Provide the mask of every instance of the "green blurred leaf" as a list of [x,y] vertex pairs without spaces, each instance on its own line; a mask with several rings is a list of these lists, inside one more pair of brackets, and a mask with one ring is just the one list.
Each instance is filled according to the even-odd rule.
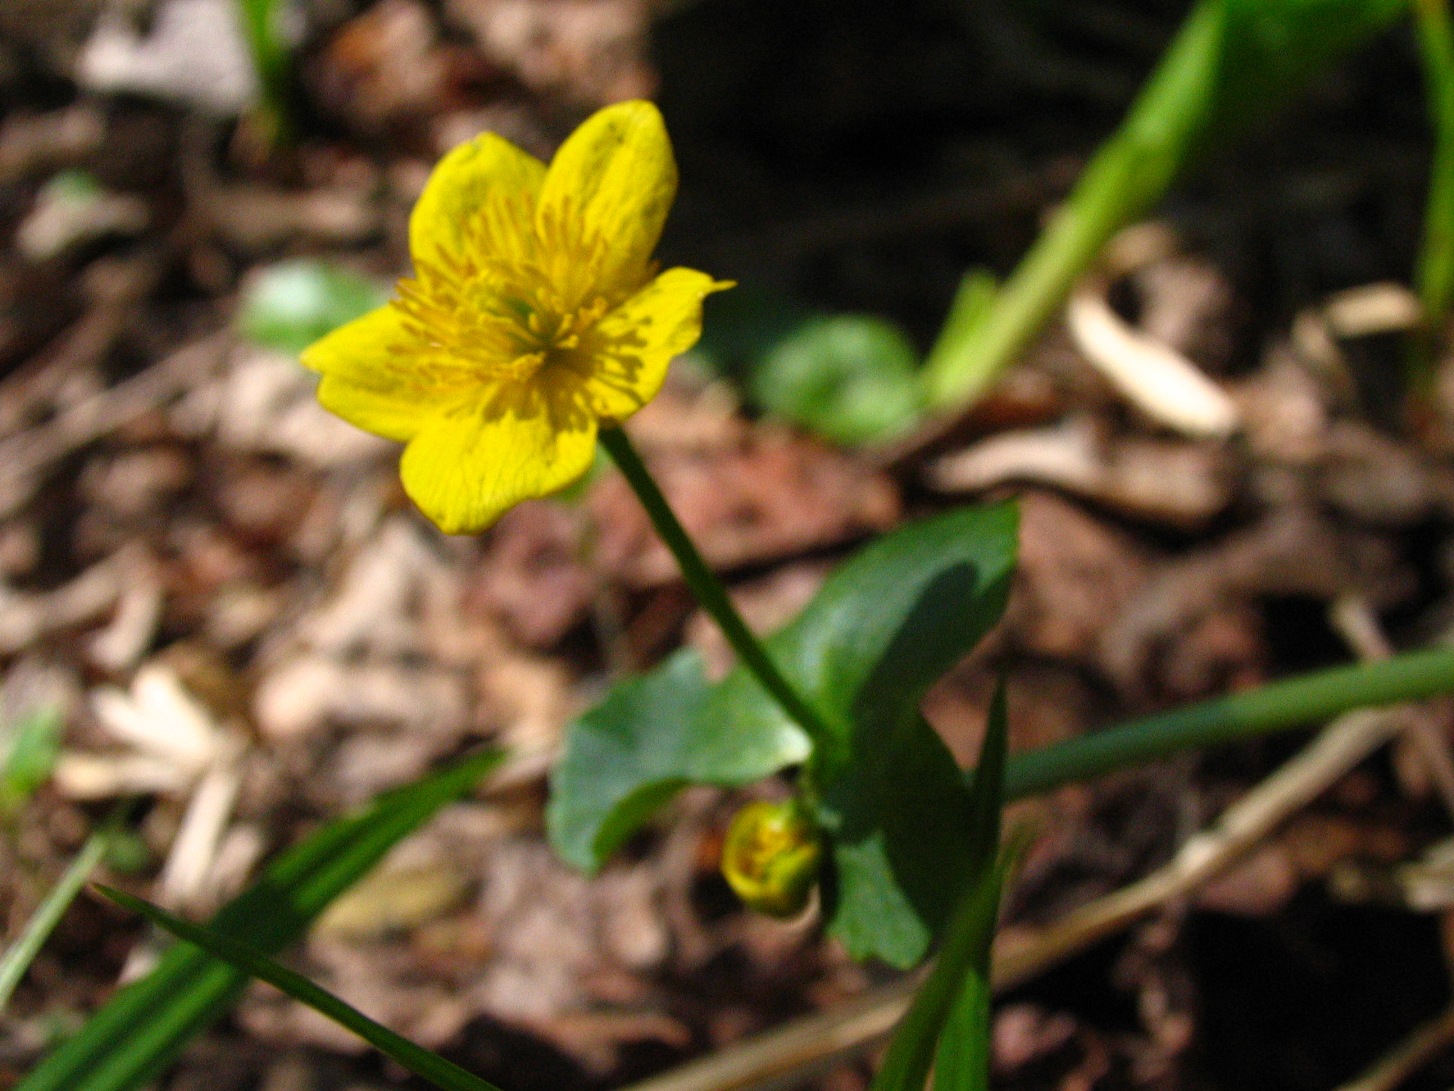
[[1215,134],[1238,130],[1268,115],[1271,109],[1286,103],[1291,93],[1305,86],[1344,55],[1389,26],[1408,7],[1407,0],[1220,0],[1225,11],[1221,65],[1211,96]]
[[859,315],[839,315],[808,320],[775,345],[759,360],[749,382],[753,398],[764,408],[836,442],[850,445],[885,439],[904,432],[919,420],[923,405],[916,349],[898,327],[884,319]]
[[1407,0],[1199,0],[1118,130],[1103,143],[1068,198],[988,306],[978,292],[960,291],[923,370],[926,393],[935,411],[948,412],[976,401],[1021,354],[1058,311],[1073,286],[1116,232],[1153,208],[1188,165],[1288,104],[1302,88],[1346,54],[1388,26],[1404,8]]
[[49,779],[59,755],[64,724],[60,709],[47,707],[30,712],[12,725],[0,724],[0,815],[17,810]]
[[238,319],[242,334],[259,345],[294,355],[338,327],[386,303],[389,293],[379,284],[336,264],[312,259],[301,259],[278,263],[259,272],[244,288]]
[[549,816],[552,842],[565,859],[590,871],[684,783],[742,784],[807,760],[821,795],[821,821],[832,837],[837,879],[829,894],[830,926],[860,958],[875,954],[899,966],[918,961],[952,905],[953,893],[941,890],[946,866],[962,857],[967,799],[962,773],[917,710],[926,690],[983,636],[1003,610],[1015,557],[1017,518],[1013,506],[969,508],[900,528],[872,544],[834,573],[798,619],[766,642],[773,659],[830,726],[829,744],[810,756],[806,735],[741,667],[709,689],[694,656],[684,652],[647,676],[619,686],[601,705],[571,726],[552,788]]
[[[963,816],[961,839],[965,847],[955,871],[947,865],[941,873],[941,885],[949,890],[955,902],[934,967],[895,1032],[871,1091],[922,1091],[938,1051],[939,1063],[936,1085],[937,1091],[979,1091],[986,1086],[990,1026],[988,1016],[990,956],[1005,868],[999,854],[1000,820],[1003,802],[1008,730],[1003,681],[992,702],[973,785]],[[955,1040],[944,1043],[943,1034],[952,1021]]]
[[[464,759],[422,780],[382,796],[360,814],[330,823],[275,860],[254,884],[218,912],[211,922],[211,930],[262,952],[274,952],[299,939],[324,908],[379,861],[387,851],[446,804],[470,789],[501,761],[502,753],[488,752]],[[44,1060],[14,1091],[124,1091],[142,1086],[159,1075],[191,1038],[217,1019],[237,1000],[248,976],[190,946],[181,945],[168,949],[150,975],[122,989],[85,1024],[80,1033]]]
[[138,874],[152,862],[153,856],[143,836],[135,830],[128,828],[118,829],[107,844],[104,864],[114,873],[126,875]]
[[261,91],[263,111],[269,142],[277,142],[291,137],[292,120],[290,108],[292,76],[291,45],[287,31],[287,0],[238,0],[244,33]]
[[757,362],[813,316],[810,310],[782,293],[745,280],[728,292],[713,294],[704,304],[704,320],[701,338],[689,353],[712,373],[730,378],[745,387]]
[[1448,0],[1414,0],[1428,111],[1434,134],[1434,151],[1430,182],[1425,206],[1423,236],[1414,281],[1423,309],[1423,325],[1413,333],[1406,351],[1406,372],[1411,400],[1409,419],[1437,419],[1439,412],[1437,391],[1441,348],[1446,343],[1448,319],[1454,308],[1454,24]]
[[115,903],[138,914],[177,937],[233,965],[242,972],[270,984],[352,1032],[404,1067],[446,1091],[500,1091],[494,1085],[386,1028],[301,975],[281,965],[252,948],[215,931],[185,921],[146,901],[97,883],[97,889]]

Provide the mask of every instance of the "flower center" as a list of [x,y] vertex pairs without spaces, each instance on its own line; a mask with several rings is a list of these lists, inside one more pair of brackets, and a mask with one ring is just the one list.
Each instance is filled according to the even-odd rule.
[[650,278],[655,269],[648,265],[625,276],[602,276],[608,251],[603,240],[583,235],[568,208],[536,220],[534,202],[503,196],[485,203],[463,227],[463,243],[455,252],[438,252],[428,260],[416,259],[416,278],[400,281],[395,303],[427,355],[467,368],[483,381],[528,382],[543,371],[562,370],[588,375],[592,366],[588,337],[596,323]]

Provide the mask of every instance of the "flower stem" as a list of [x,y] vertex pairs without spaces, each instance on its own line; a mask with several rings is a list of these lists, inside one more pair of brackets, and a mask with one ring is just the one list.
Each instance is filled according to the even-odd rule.
[[752,634],[733,605],[725,589],[700,554],[622,428],[606,428],[600,432],[600,441],[641,501],[657,531],[674,556],[686,582],[701,605],[712,616],[745,667],[816,744],[827,744],[832,736],[825,722],[778,669],[759,640]]

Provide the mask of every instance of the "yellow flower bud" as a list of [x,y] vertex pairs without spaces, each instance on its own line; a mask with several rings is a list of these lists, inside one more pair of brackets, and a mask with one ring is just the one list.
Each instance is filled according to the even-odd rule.
[[777,803],[764,801],[749,804],[735,815],[726,835],[721,866],[724,877],[747,906],[775,918],[791,918],[806,908],[812,888],[817,879],[821,853],[818,833],[813,822],[798,800]]

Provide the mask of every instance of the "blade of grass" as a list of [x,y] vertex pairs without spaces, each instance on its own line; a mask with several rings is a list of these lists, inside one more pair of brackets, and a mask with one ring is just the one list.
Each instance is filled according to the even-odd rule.
[[130,807],[125,803],[115,809],[105,822],[94,830],[33,914],[22,932],[0,958],[0,1014],[4,1010],[15,989],[72,902],[105,856]]
[[974,401],[1023,350],[1064,301],[1074,281],[1117,229],[1145,211],[1169,186],[1192,141],[1206,121],[1222,53],[1224,8],[1218,0],[1201,0],[1190,16],[1132,109],[1121,129],[1098,151],[1067,203],[1057,213],[989,307],[973,294],[961,292],[955,307],[974,308],[979,318],[959,316],[953,309],[926,361],[924,373],[930,403],[941,409]]
[[[463,759],[423,780],[382,796],[361,814],[330,823],[287,852],[265,870],[257,882],[218,912],[211,922],[212,930],[261,951],[274,952],[301,937],[320,911],[379,861],[392,846],[487,775],[501,761],[502,753],[493,751]],[[246,975],[192,947],[176,945],[165,953],[151,974],[118,992],[77,1034],[43,1061],[13,1091],[128,1091],[157,1076],[191,1038],[216,1020],[231,1006],[248,980]]]
[[[1003,681],[993,698],[973,786],[967,832],[971,847],[966,887],[950,921],[934,966],[894,1034],[870,1091],[923,1091],[941,1035],[960,997],[982,990],[987,998],[990,952],[997,917],[1005,864],[998,854],[1008,733]],[[972,1019],[961,1028],[971,1035],[988,1035],[987,1000],[985,1019]],[[978,1041],[969,1047],[987,1057],[987,1043]]]
[[1431,177],[1426,207],[1422,247],[1415,276],[1415,286],[1423,307],[1424,325],[1409,351],[1408,388],[1415,405],[1432,397],[1439,338],[1454,305],[1454,28],[1447,0],[1414,0],[1413,6],[1424,70],[1426,95],[1435,139]]
[[985,933],[982,949],[977,948],[971,965],[939,1037],[933,1068],[933,1091],[988,1091],[992,1053],[991,1003],[994,991],[992,972],[995,927],[998,917],[1000,896],[1035,839],[1031,827],[1022,826],[1011,831],[994,864],[995,894],[993,904],[987,909],[988,919],[983,925]]
[[1138,719],[1113,728],[1016,756],[1007,767],[1006,798],[1016,799],[1186,750],[1228,743],[1323,721],[1356,708],[1405,703],[1454,692],[1454,648],[1439,648],[1401,654],[1380,662],[1348,665],[1302,675],[1269,685]]
[[269,128],[268,137],[275,142],[289,139],[291,127],[290,101],[291,59],[289,45],[283,30],[283,0],[238,0],[243,28],[261,91],[261,106]]
[[1024,350],[1063,303],[1076,281],[1115,232],[1150,209],[1204,145],[1224,140],[1282,103],[1334,60],[1388,26],[1403,10],[1400,0],[1198,0],[1120,128],[1097,152],[1076,187],[988,308],[974,292],[960,292],[924,367],[926,394],[932,407],[944,412],[973,403]]
[[230,963],[240,971],[269,984],[349,1030],[407,1069],[445,1091],[500,1091],[497,1087],[368,1018],[355,1008],[302,975],[279,964],[254,949],[218,933],[183,920],[146,901],[98,883],[95,888],[118,905],[140,915],[180,939]]

